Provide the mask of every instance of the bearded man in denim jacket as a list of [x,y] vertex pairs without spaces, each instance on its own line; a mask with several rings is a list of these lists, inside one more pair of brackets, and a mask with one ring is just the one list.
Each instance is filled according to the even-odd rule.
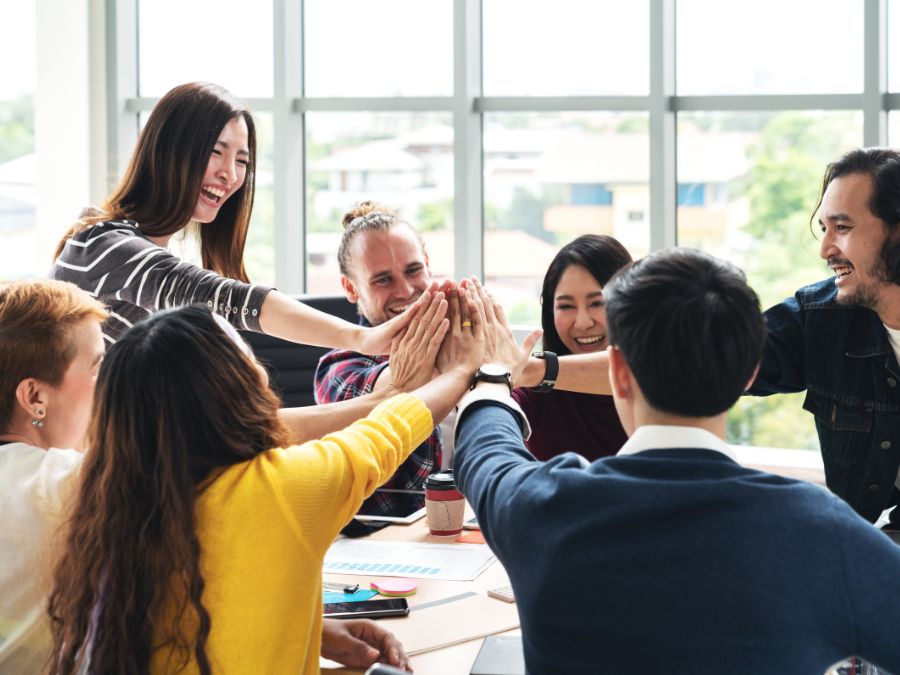
[[[807,391],[804,407],[815,416],[828,487],[872,523],[887,509],[900,503],[900,386],[900,152],[888,148],[855,149],[827,167],[817,215],[822,235],[820,253],[836,276],[798,290],[795,295],[765,312],[768,337],[759,375],[747,393],[757,395]],[[561,357],[555,388],[583,393],[611,394],[607,379],[608,355],[604,353]],[[515,385],[536,387],[544,378],[546,363],[533,357]],[[892,524],[900,523],[900,508],[892,512]]]
[[900,349],[900,153],[888,148],[855,149],[827,167],[817,217],[822,234],[820,253],[836,276],[805,288],[765,313],[768,329],[768,340],[760,372],[749,393],[755,395],[807,391],[804,408],[814,415],[823,457],[827,486],[872,523],[888,508],[900,502],[900,393],[898,389]]

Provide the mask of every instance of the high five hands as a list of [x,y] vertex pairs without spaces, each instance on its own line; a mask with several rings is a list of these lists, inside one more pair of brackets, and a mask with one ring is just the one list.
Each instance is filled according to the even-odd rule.
[[521,345],[518,344],[506,318],[504,310],[481,284],[476,277],[462,280],[460,284],[471,296],[478,313],[484,323],[485,347],[483,363],[493,363],[506,367],[511,374],[513,383],[518,381],[531,353],[542,333],[540,329],[533,330],[526,336]]

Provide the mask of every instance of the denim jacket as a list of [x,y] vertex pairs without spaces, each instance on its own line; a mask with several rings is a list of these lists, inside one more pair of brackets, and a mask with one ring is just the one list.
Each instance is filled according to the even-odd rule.
[[866,308],[837,304],[834,280],[830,279],[799,289],[795,295],[765,312],[768,329],[768,339],[759,374],[748,394],[754,395],[807,391],[804,408],[814,415],[823,459],[827,486],[870,522],[874,522],[885,508],[897,503],[900,493],[893,488],[900,465],[900,371],[883,324],[876,313]]

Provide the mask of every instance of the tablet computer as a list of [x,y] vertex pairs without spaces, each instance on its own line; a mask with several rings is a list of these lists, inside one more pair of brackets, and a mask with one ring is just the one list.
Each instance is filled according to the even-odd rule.
[[525,675],[524,657],[521,636],[494,635],[486,637],[470,671],[470,675]]
[[387,489],[379,488],[374,492],[397,495],[405,496],[394,501],[394,510],[388,514],[366,514],[358,513],[355,518],[361,521],[367,521],[386,522],[400,524],[412,524],[426,515],[426,510],[424,504],[424,492],[420,491]]

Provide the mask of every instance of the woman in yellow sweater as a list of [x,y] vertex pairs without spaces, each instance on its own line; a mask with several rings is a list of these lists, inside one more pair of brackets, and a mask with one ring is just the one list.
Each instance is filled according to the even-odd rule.
[[[473,303],[470,314],[473,322],[451,370],[413,392],[391,398],[345,430],[293,447],[285,447],[287,435],[277,415],[278,401],[268,388],[264,371],[204,307],[164,311],[135,326],[107,352],[97,382],[94,412],[79,499],[49,605],[54,634],[52,673],[74,673],[87,665],[90,672],[318,673],[322,634],[321,569],[326,549],[363,502],[427,436],[466,390],[484,354],[483,326]],[[404,338],[436,352],[448,327],[444,301],[434,320],[414,322]]]

